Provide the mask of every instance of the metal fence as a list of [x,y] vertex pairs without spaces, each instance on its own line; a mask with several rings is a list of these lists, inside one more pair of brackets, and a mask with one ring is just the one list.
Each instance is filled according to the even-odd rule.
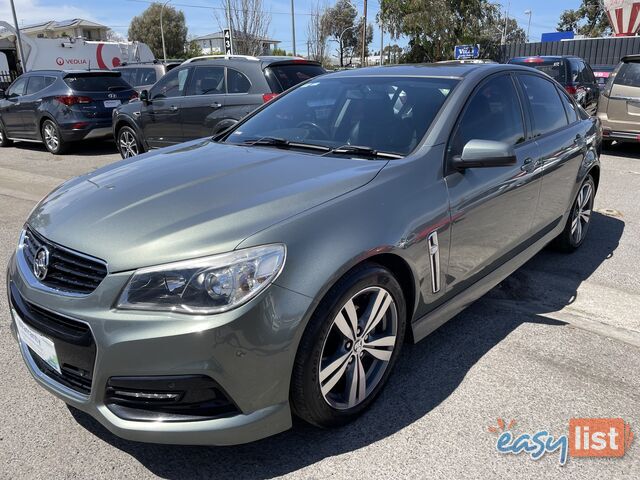
[[14,81],[17,76],[16,72],[10,71],[0,71],[0,89],[7,89],[7,87]]
[[511,58],[519,56],[548,55],[574,55],[584,58],[590,65],[616,65],[624,55],[640,54],[640,36],[632,37],[617,37],[564,41],[511,44],[502,46],[499,61],[504,63]]

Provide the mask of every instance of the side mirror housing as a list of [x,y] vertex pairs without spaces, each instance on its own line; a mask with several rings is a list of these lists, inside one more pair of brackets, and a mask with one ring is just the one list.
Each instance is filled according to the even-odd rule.
[[462,170],[468,168],[482,168],[508,166],[515,165],[517,160],[513,146],[503,142],[473,139],[469,141],[463,148],[462,154],[453,158],[453,165],[455,169]]
[[139,95],[139,100],[145,104],[149,104],[150,102],[149,98],[149,94],[148,90],[145,89],[141,91]]

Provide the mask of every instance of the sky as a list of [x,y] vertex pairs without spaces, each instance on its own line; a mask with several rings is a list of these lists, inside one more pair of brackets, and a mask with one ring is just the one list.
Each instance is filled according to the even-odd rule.
[[[83,18],[104,24],[125,36],[132,17],[139,14],[150,4],[150,0],[14,0],[19,24],[24,25],[50,20],[62,20],[72,18]],[[580,0],[498,0],[493,3],[502,4],[503,12],[509,7],[509,16],[516,19],[523,29],[527,29],[528,16],[524,13],[527,9],[532,11],[530,32],[530,41],[539,41],[542,33],[554,31],[561,13],[565,9],[578,7]],[[196,36],[219,31],[219,26],[214,12],[223,13],[225,0],[172,0],[171,4],[185,13],[189,35]],[[293,51],[291,23],[291,0],[263,0],[266,9],[271,15],[270,37],[281,41],[280,47],[288,51]],[[309,14],[313,2],[309,0],[294,0],[295,12],[297,54],[306,55],[306,37]],[[369,50],[376,51],[380,48],[380,32],[374,21],[379,8],[379,0],[369,0],[367,18],[374,26],[374,40]],[[9,0],[0,0],[0,19],[12,23]],[[361,16],[363,12],[363,0],[352,0]],[[406,38],[392,41],[402,46],[407,44]],[[319,0],[332,5],[336,0]],[[331,50],[335,51],[335,42],[330,42]],[[391,40],[386,34],[385,45]]]

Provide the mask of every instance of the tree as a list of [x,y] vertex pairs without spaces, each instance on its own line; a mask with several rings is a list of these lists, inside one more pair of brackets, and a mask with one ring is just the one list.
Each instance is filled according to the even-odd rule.
[[557,30],[560,31],[572,31],[575,33],[589,37],[600,37],[611,33],[611,26],[605,11],[600,0],[582,0],[581,6],[577,9],[565,10],[561,15]]
[[[161,3],[153,3],[141,14],[133,18],[129,26],[128,35],[130,41],[138,41],[147,44],[157,58],[162,58],[163,54],[160,23],[160,15],[162,7]],[[180,57],[184,55],[185,46],[187,34],[187,29],[183,12],[176,9],[169,5],[166,5],[162,14],[165,43],[167,57]]]
[[334,6],[325,10],[322,19],[326,24],[328,31],[328,36],[338,43],[338,54],[340,67],[344,66],[344,55],[357,46],[356,36],[354,32],[357,28],[356,22],[357,12],[348,0],[338,0]]
[[322,6],[317,2],[311,9],[309,20],[307,27],[308,48],[309,52],[309,59],[315,60],[324,64],[328,63],[326,58],[327,42],[330,31],[330,27],[326,13],[328,9],[327,5]]
[[277,48],[277,47],[273,49],[271,53],[275,56],[286,56],[287,54],[286,50],[285,49]]
[[123,35],[109,28],[106,33],[106,37],[107,41],[114,42],[126,42],[127,40]]
[[[263,0],[229,0],[231,25],[234,54],[249,55],[264,55],[264,40],[268,35],[271,22],[271,14],[265,10]],[[221,30],[227,27],[227,12],[220,13],[216,12],[215,15],[219,26]],[[225,8],[227,4],[225,1]]]
[[189,40],[186,45],[185,49],[182,55],[178,57],[186,59],[197,57],[203,55],[203,51],[200,45],[194,40]]

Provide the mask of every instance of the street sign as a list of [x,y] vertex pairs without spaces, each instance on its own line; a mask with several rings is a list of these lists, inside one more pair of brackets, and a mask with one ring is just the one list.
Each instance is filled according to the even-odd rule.
[[232,55],[233,53],[231,31],[230,29],[224,29],[223,31],[224,41],[225,55]]
[[455,46],[454,53],[454,57],[456,60],[465,59],[469,59],[478,58],[480,53],[480,48],[479,44],[477,45],[459,45]]

